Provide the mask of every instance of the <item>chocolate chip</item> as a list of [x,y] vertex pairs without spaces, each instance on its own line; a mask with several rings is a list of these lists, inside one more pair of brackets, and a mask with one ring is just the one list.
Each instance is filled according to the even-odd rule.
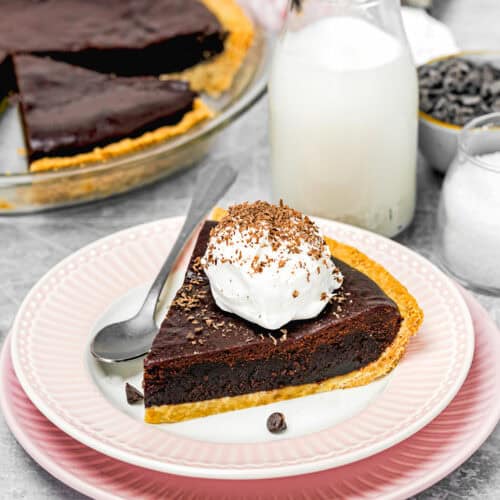
[[437,70],[432,68],[429,70],[428,77],[430,81],[431,85],[431,86],[435,86],[441,83],[442,78],[441,73]]
[[443,88],[448,92],[453,92],[457,91],[458,83],[456,79],[452,77],[447,75],[443,81]]
[[500,95],[500,80],[496,80],[496,81],[490,83],[489,89],[491,94],[494,96],[496,96]]
[[495,72],[492,66],[488,64],[485,64],[482,69],[482,80],[485,82],[492,82],[495,78]]
[[465,81],[466,88],[472,93],[475,93],[480,88],[481,82],[481,74],[479,70],[478,69],[474,69],[467,75],[464,81]]
[[275,412],[270,415],[267,420],[267,427],[270,433],[282,433],[287,429],[287,425],[283,413]]
[[434,66],[443,74],[444,74],[453,67],[455,63],[455,59],[454,58],[450,58],[434,63]]
[[441,97],[436,103],[434,107],[435,111],[441,112],[439,111],[445,111],[448,107],[448,103],[446,99],[447,98]]
[[496,112],[500,112],[500,98],[497,98],[492,104],[492,110]]
[[473,106],[479,104],[481,101],[481,96],[477,95],[461,95],[460,98],[461,103],[466,106]]
[[420,100],[420,108],[423,112],[428,113],[432,111],[433,107],[433,102],[427,97],[428,98],[423,98],[423,96]]
[[439,120],[444,121],[447,119],[447,114],[445,110],[442,110],[438,111],[433,111],[432,116]]
[[143,400],[144,398],[143,394],[135,387],[127,382],[125,386],[125,390],[126,394],[127,402],[131,405]]
[[489,82],[486,81],[482,83],[480,91],[480,96],[484,98],[485,98],[491,95],[490,88],[490,82]]
[[455,59],[454,62],[455,62],[451,70],[456,77],[460,77],[470,72],[471,68],[468,62],[464,60],[460,59]]
[[476,116],[483,114],[486,114],[491,112],[490,106],[487,103],[483,102],[478,106],[478,110],[476,114]]
[[447,93],[445,96],[446,99],[450,102],[458,102],[461,98],[461,96],[456,94],[451,93]]

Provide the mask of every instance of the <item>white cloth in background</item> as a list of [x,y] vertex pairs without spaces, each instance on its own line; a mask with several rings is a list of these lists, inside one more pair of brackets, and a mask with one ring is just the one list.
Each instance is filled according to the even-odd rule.
[[[419,65],[439,56],[456,53],[459,49],[449,28],[445,25],[428,14],[422,9],[407,7],[402,7],[403,22],[415,62]],[[255,18],[267,29],[275,31],[280,29],[285,15],[287,0],[240,0]]]
[[403,7],[402,12],[403,22],[407,36],[413,55],[415,63],[419,65],[440,56],[456,53],[459,49],[449,28],[444,24],[431,16],[421,9],[408,7]]

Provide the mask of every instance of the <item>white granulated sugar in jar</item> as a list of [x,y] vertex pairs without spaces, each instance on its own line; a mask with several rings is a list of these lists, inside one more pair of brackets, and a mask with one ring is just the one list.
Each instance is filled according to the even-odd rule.
[[500,152],[482,155],[475,157],[484,165],[480,165],[471,160],[455,166],[450,171],[443,186],[441,206],[442,253],[447,266],[459,277],[468,282],[488,288],[500,288]]

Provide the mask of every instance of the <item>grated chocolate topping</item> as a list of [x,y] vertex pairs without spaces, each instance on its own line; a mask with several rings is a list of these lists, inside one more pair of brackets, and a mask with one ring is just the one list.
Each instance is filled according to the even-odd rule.
[[[321,235],[317,226],[310,218],[284,204],[281,199],[279,206],[263,201],[258,201],[251,203],[246,202],[230,207],[226,216],[211,230],[209,243],[205,257],[202,261],[204,267],[211,264],[226,263],[233,264],[244,259],[241,250],[235,252],[233,258],[226,258],[216,257],[214,253],[217,246],[223,243],[229,246],[233,245],[232,238],[238,233],[243,235],[243,242],[245,246],[261,245],[270,246],[272,250],[279,253],[278,268],[284,267],[287,262],[287,254],[299,254],[303,252],[304,246],[307,246],[307,256],[325,264],[325,251],[329,252],[325,241]],[[260,257],[255,255],[251,263],[252,270],[256,273],[262,272],[265,267],[275,262],[272,256],[266,255]]]

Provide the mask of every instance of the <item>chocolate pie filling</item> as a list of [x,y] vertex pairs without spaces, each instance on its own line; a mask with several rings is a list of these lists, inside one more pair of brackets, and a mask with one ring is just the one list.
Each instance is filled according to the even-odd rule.
[[206,222],[201,231],[183,284],[178,292],[144,363],[145,407],[201,401],[317,382],[358,369],[376,360],[397,335],[402,319],[397,306],[371,279],[337,259],[334,260],[344,276],[344,283],[341,289],[318,317],[309,320],[292,322],[277,332],[271,332],[223,311],[216,306],[211,294],[208,280],[198,261],[206,250],[210,229],[217,223]]
[[31,161],[41,157],[74,154],[99,146],[103,146],[123,137],[135,137],[162,126],[178,123],[186,113],[192,109],[196,93],[191,91],[187,83],[173,80],[161,81],[153,77],[116,77],[44,58],[24,55],[13,57],[25,125],[25,130]]
[[47,56],[72,64],[86,67],[98,71],[126,76],[156,75],[185,69],[222,52],[224,48],[225,31],[213,13],[197,0],[43,0],[3,0],[1,5],[0,26],[0,50],[10,54],[30,53],[34,55]]

